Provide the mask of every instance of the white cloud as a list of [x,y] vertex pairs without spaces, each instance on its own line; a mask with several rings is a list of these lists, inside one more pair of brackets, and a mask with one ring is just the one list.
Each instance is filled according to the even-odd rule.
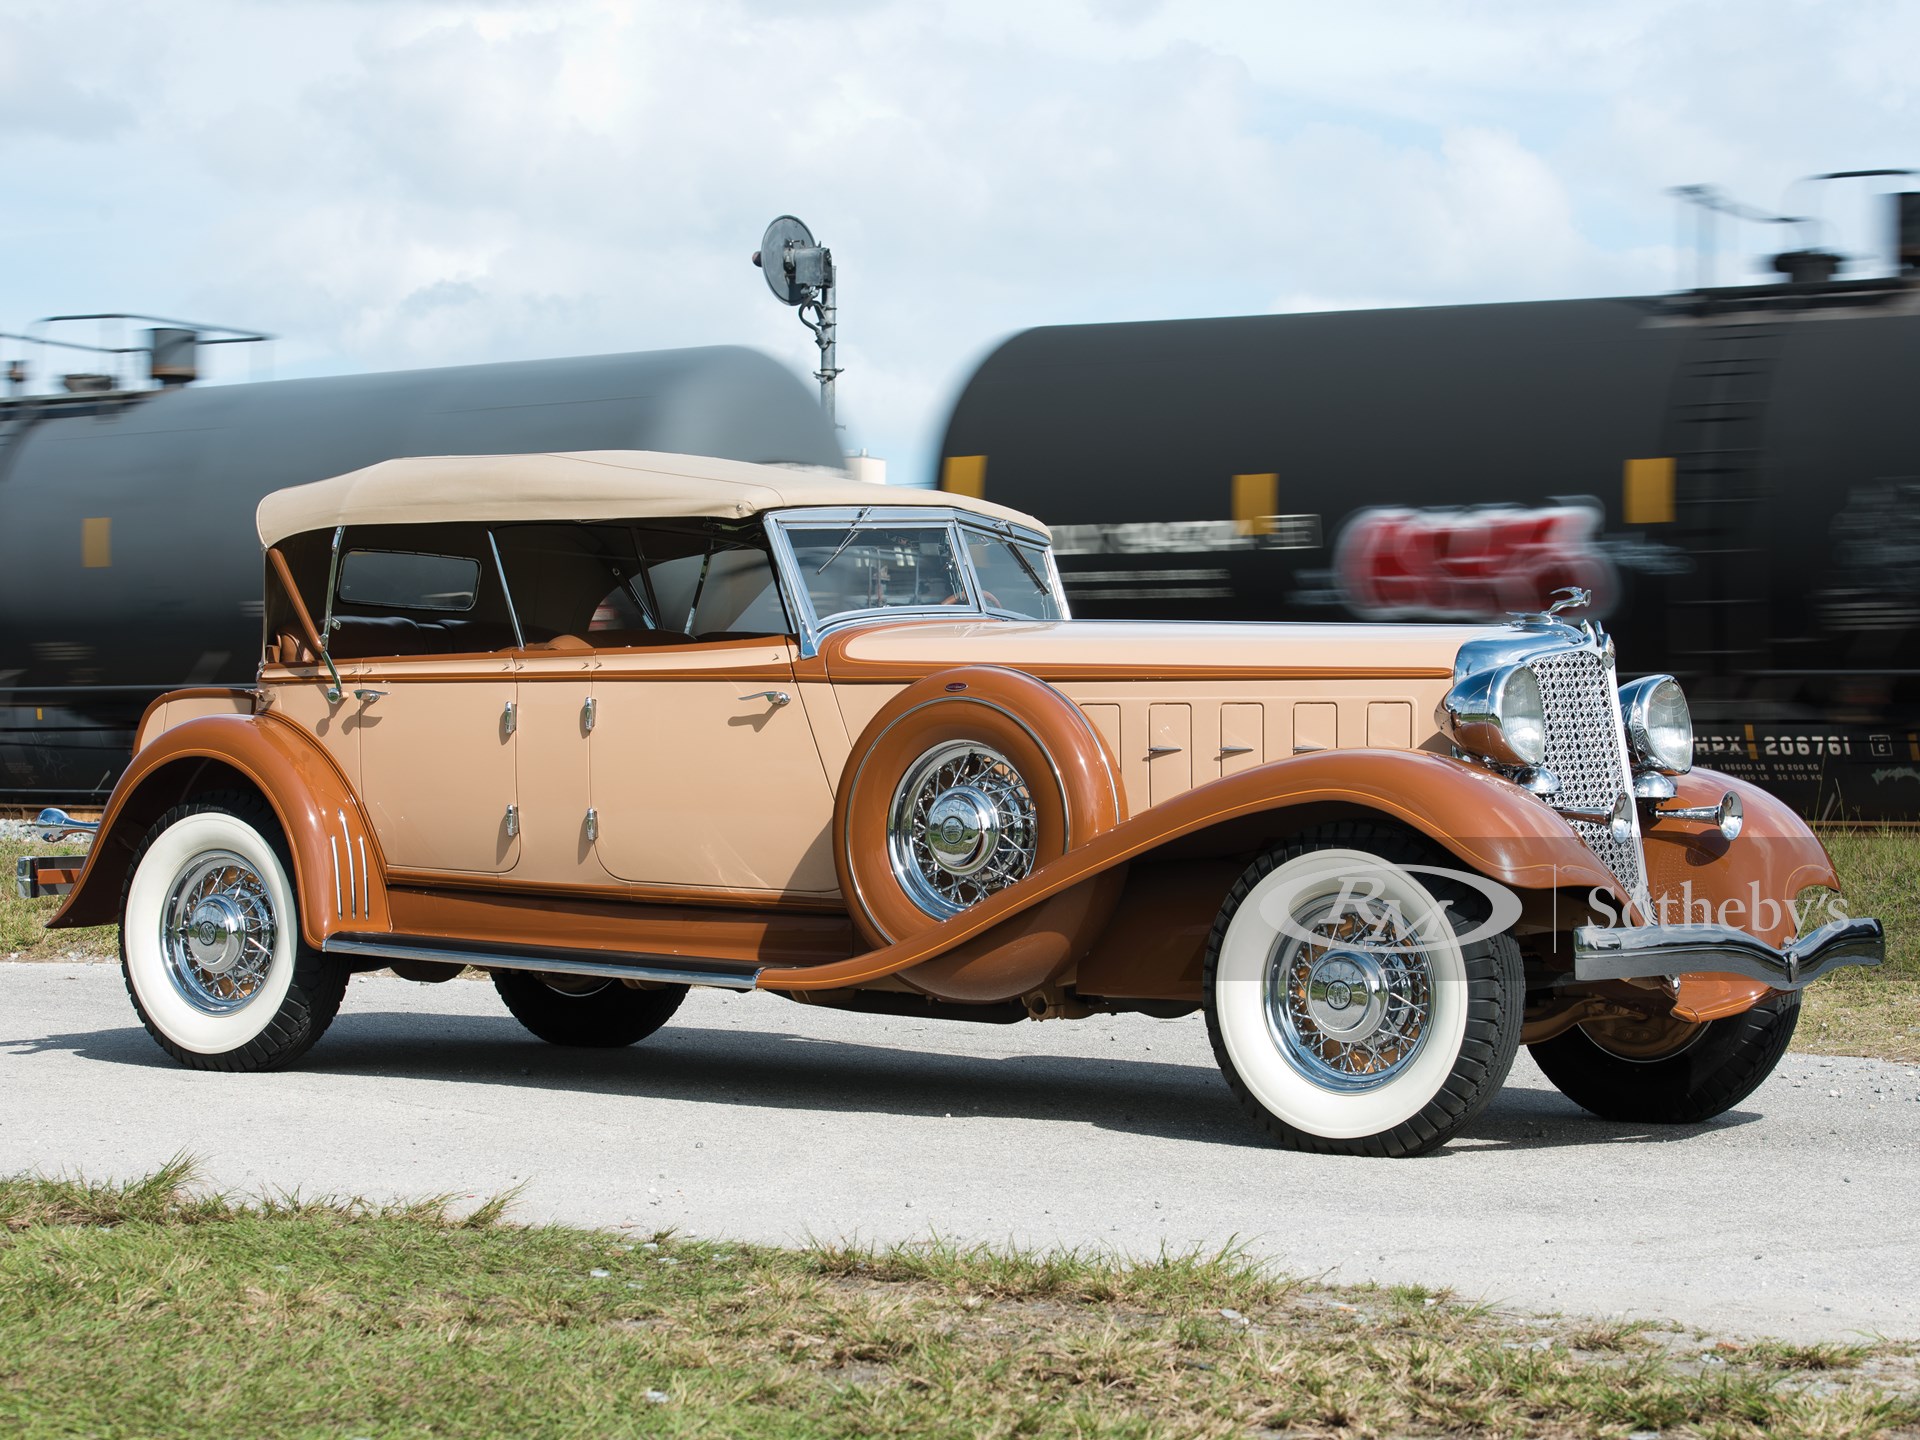
[[[1677,270],[1669,185],[1707,179],[1768,205],[1797,174],[1849,165],[1920,161],[1886,148],[1914,128],[1920,11],[1886,0],[1619,0],[1615,3],[1156,4],[1146,0],[1014,5],[1007,0],[655,3],[355,4],[313,0],[142,7],[64,0],[12,7],[0,37],[0,118],[12,139],[0,229],[0,325],[71,307],[198,313],[280,332],[282,371],[402,366],[739,340],[811,370],[812,343],[746,265],[765,221],[798,212],[834,247],[843,272],[843,410],[852,438],[921,475],[963,369],[1001,334],[1035,323],[1624,292],[1667,286]],[[1827,200],[1843,245],[1871,239],[1860,197]]]

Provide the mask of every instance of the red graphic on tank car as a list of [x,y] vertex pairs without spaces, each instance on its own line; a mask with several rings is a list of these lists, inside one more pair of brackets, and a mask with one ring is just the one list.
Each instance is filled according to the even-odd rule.
[[1480,620],[1545,609],[1555,590],[1574,585],[1592,592],[1592,603],[1581,615],[1602,618],[1611,610],[1618,592],[1614,567],[1596,544],[1603,512],[1585,505],[1557,505],[1538,508],[1509,507],[1412,509],[1378,508],[1355,513],[1344,528],[1335,554],[1335,574],[1347,605],[1362,618]]

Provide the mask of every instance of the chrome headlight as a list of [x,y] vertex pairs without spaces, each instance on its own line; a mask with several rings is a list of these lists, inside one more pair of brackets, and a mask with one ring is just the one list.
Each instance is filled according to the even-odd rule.
[[1681,686],[1669,675],[1655,675],[1631,683],[1621,688],[1620,699],[1630,754],[1636,768],[1648,768],[1667,775],[1687,774],[1693,764],[1693,738],[1690,710]]
[[1512,664],[1483,672],[1459,681],[1442,701],[1436,718],[1440,729],[1462,750],[1505,765],[1532,767],[1542,764],[1546,749],[1544,706],[1538,681],[1530,667]]

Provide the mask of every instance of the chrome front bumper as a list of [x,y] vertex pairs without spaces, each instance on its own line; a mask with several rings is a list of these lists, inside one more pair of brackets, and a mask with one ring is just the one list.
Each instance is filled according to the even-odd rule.
[[1877,918],[1835,920],[1777,949],[1740,930],[1717,924],[1652,926],[1621,928],[1582,926],[1574,932],[1574,979],[1579,982],[1670,976],[1698,972],[1732,973],[1760,980],[1779,990],[1798,989],[1842,966],[1876,966],[1884,961],[1884,931]]

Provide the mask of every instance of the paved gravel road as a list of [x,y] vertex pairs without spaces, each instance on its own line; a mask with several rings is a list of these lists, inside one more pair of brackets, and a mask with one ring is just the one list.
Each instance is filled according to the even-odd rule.
[[562,1052],[526,1037],[483,981],[421,986],[381,976],[355,979],[339,1021],[298,1071],[264,1076],[203,1075],[173,1066],[140,1030],[112,965],[0,964],[0,1173],[34,1169],[130,1177],[188,1150],[218,1186],[408,1196],[441,1192],[480,1196],[524,1183],[518,1216],[776,1242],[852,1235],[1105,1246],[1137,1253],[1239,1240],[1291,1270],[1347,1281],[1422,1282],[1531,1309],[1668,1316],[1707,1328],[1799,1338],[1920,1334],[1920,1067],[1793,1056],[1750,1101],[1712,1125],[1660,1131],[1597,1122],[1557,1095],[1523,1055],[1508,1088],[1467,1136],[1438,1156],[1403,1162],[1296,1156],[1258,1143],[1214,1068],[1201,1022],[1121,1017],[1005,1027],[877,1019],[810,1010],[769,996],[696,992],[665,1032],[628,1052]]

